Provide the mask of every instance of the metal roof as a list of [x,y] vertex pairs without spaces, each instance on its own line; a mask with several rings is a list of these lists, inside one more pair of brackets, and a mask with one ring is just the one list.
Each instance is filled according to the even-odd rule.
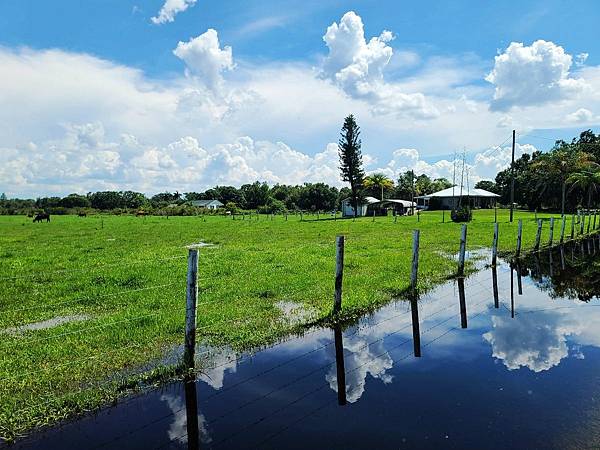
[[[404,206],[405,207],[416,206],[416,202],[411,202],[407,200],[395,199],[385,199],[382,201],[377,199],[369,196],[364,198],[365,202],[364,204],[369,204],[386,203],[388,202],[400,204]],[[350,198],[345,199],[341,201],[344,202],[350,201]]]
[[[431,194],[415,197],[415,198],[450,197],[461,197],[461,188],[457,186],[453,187],[455,188],[451,187]],[[495,198],[500,197],[499,195],[482,189],[470,188],[462,187],[462,196],[476,197],[480,197]]]

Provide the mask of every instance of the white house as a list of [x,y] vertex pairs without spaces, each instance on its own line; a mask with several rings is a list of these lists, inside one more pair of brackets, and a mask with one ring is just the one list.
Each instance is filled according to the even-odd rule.
[[224,206],[223,203],[222,203],[218,200],[212,199],[214,200],[197,200],[191,201],[191,205],[194,206],[208,209],[215,210]]
[[[365,197],[363,202],[358,205],[357,216],[364,216],[371,215],[374,210],[376,215],[387,215],[388,210],[393,210],[396,214],[403,215],[408,213],[416,207],[416,203],[405,200],[393,199],[385,199],[382,201],[372,197]],[[346,198],[341,202],[342,212],[342,216],[347,217],[354,217],[354,209],[351,198]]]
[[461,187],[455,186],[431,194],[415,197],[418,209],[452,209],[457,206],[462,192],[463,202],[469,202],[469,205],[474,208],[491,208],[495,206],[499,195],[482,189],[470,188],[463,187],[461,192]]

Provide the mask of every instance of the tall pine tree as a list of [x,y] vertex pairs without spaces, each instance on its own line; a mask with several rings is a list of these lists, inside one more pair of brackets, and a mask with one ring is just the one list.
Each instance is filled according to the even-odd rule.
[[360,130],[352,114],[344,119],[344,121],[338,146],[338,152],[340,160],[340,170],[343,181],[349,182],[351,191],[351,200],[354,210],[354,217],[357,217],[358,206],[361,199],[361,189],[365,174],[362,168],[362,158],[361,149]]

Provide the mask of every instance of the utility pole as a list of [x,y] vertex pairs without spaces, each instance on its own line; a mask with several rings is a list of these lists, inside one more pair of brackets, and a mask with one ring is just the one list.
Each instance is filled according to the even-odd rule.
[[514,168],[515,160],[515,153],[516,133],[514,129],[512,132],[512,146],[511,169],[511,181],[510,204],[510,222],[513,223],[514,205],[514,198],[515,176],[515,166]]

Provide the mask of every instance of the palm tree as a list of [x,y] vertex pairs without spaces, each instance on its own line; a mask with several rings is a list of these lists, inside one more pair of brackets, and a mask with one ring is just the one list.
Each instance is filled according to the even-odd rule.
[[561,214],[564,215],[565,211],[567,178],[572,174],[578,171],[587,170],[596,165],[593,161],[593,156],[584,152],[561,148],[539,156],[531,165],[537,175],[537,187],[541,196],[552,190],[552,186],[559,180],[561,184]]
[[576,172],[570,175],[566,181],[566,183],[571,185],[569,192],[576,187],[581,188],[584,192],[587,191],[587,206],[589,210],[591,206],[592,192],[597,192],[600,185],[600,171],[588,170],[582,170],[584,171]]
[[385,200],[384,199],[384,189],[391,189],[394,185],[393,181],[384,174],[380,173],[375,173],[364,178],[363,185],[366,188],[377,188],[381,189],[381,201]]

